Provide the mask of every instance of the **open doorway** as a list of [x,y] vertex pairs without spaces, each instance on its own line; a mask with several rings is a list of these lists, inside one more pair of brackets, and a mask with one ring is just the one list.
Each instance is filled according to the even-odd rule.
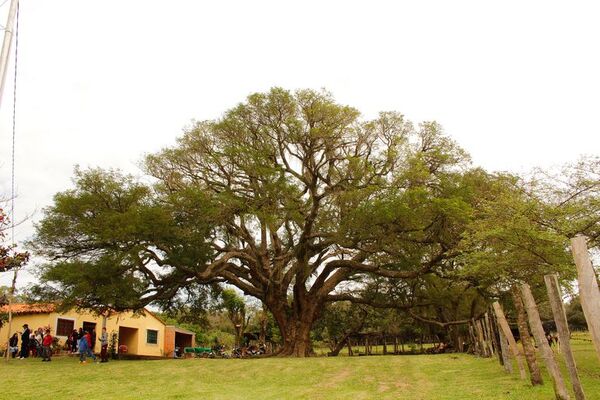
[[94,322],[84,321],[82,325],[83,330],[89,332],[91,336],[92,341],[91,346],[92,344],[92,351],[96,353],[97,342],[97,338],[96,325],[98,325]]
[[185,333],[175,331],[175,343],[174,350],[175,354],[174,354],[176,358],[182,357],[184,353],[184,349],[187,347],[194,347],[193,338],[193,334]]
[[91,334],[96,328],[96,324],[97,323],[93,322],[84,321],[82,325],[83,330],[88,332]]
[[134,355],[138,353],[138,348],[139,334],[137,328],[123,327],[122,325],[119,329],[119,354],[132,354]]

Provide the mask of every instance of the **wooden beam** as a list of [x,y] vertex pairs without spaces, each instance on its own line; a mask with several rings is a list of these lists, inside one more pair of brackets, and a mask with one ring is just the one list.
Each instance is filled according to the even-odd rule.
[[525,306],[530,327],[536,343],[540,351],[545,362],[546,367],[553,381],[555,396],[557,400],[569,400],[567,388],[557,363],[554,357],[554,354],[549,344],[544,331],[535,300],[531,292],[529,285],[523,284],[520,289]]
[[579,292],[581,304],[598,358],[600,361],[600,291],[598,287],[598,281],[593,267],[591,261],[586,243],[586,238],[582,235],[571,239],[572,251],[576,266],[578,275]]
[[527,379],[527,376],[523,360],[520,356],[519,352],[518,347],[500,304],[498,302],[494,302],[493,305],[494,311],[496,315],[498,323],[504,335],[508,341],[510,350],[513,356],[517,361],[521,379]]
[[513,370],[513,367],[509,352],[510,352],[508,342],[501,329],[500,328],[498,332],[499,334],[500,346],[501,350],[502,360],[502,364],[504,367],[505,371],[512,374]]
[[576,399],[579,400],[585,400],[585,395],[580,381],[578,376],[576,364],[570,345],[570,334],[566,316],[562,300],[562,297],[556,274],[544,275],[544,278],[550,302],[559,337],[561,351],[565,359],[566,364],[571,380]]
[[535,348],[532,340],[527,321],[528,320],[524,304],[519,290],[516,285],[511,288],[517,319],[517,323],[520,336],[521,347],[522,347],[530,374],[530,378],[532,385],[542,385],[543,381],[537,360]]
[[496,352],[498,359],[499,363],[504,366],[505,362],[503,353],[505,350],[502,342],[503,338],[500,334],[493,311],[492,307],[489,307],[490,312],[486,313],[488,316],[488,320],[490,327],[491,333],[494,340]]
[[472,323],[473,323],[481,351],[481,356],[484,357],[489,357],[488,351],[483,334],[483,331],[482,326],[480,320],[473,320]]

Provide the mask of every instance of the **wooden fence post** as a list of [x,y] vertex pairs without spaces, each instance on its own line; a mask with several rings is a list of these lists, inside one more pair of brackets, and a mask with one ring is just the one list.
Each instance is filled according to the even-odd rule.
[[487,318],[487,313],[484,313],[484,314],[481,319],[481,322],[485,340],[486,340],[486,344],[489,350],[490,357],[494,355],[494,348],[491,336],[489,329]]
[[527,379],[527,376],[522,358],[520,356],[518,348],[515,340],[500,304],[497,302],[493,302],[493,307],[500,327],[509,344],[509,347],[514,357],[517,361],[521,379]]
[[540,349],[548,371],[553,381],[555,395],[557,400],[568,400],[569,396],[566,386],[547,339],[543,328],[535,300],[531,292],[529,285],[523,283],[520,288],[532,333],[539,349]]
[[470,340],[472,344],[472,346],[473,354],[477,355],[481,355],[481,353],[479,349],[479,344],[474,333],[474,328],[473,323],[472,321],[468,323],[468,328]]
[[580,381],[578,376],[576,364],[570,345],[570,334],[564,307],[562,301],[562,297],[558,282],[557,275],[551,274],[544,276],[550,302],[559,337],[561,353],[563,353],[574,391],[577,400],[585,400],[585,395]]
[[491,318],[488,312],[486,312],[484,316],[486,328],[491,341],[493,352],[499,356],[499,360],[501,357],[499,353],[499,348],[496,335],[495,334]]
[[481,354],[482,357],[487,357],[489,356],[487,347],[484,338],[481,324],[480,320],[472,320],[473,325],[474,325]]
[[501,333],[498,328],[492,308],[490,306],[489,310],[491,310],[487,313],[488,317],[488,321],[490,326],[491,334],[493,338],[499,363],[504,366],[505,362],[504,357],[505,359],[506,350],[504,345],[506,340],[500,335]]
[[527,316],[525,308],[519,289],[515,286],[513,286],[511,292],[517,316],[517,323],[522,347],[530,374],[530,378],[532,385],[542,385],[543,381],[539,367],[537,362],[535,349],[532,340],[527,321]]
[[502,359],[502,364],[504,367],[505,371],[512,374],[513,372],[513,367],[509,352],[509,346],[508,342],[501,329],[497,332],[499,333],[499,337]]
[[487,347],[488,347],[489,351],[489,357],[493,357],[495,353],[494,341],[492,339],[491,330],[489,324],[488,315],[486,312],[481,319],[482,326]]
[[600,361],[600,292],[596,275],[589,256],[586,240],[585,236],[577,236],[571,239],[572,251],[576,266],[578,275],[579,292],[581,304],[598,358]]

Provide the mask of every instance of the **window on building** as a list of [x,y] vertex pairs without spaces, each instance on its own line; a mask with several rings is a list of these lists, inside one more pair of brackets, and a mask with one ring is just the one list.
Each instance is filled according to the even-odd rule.
[[59,336],[69,336],[73,330],[74,328],[74,320],[68,319],[58,318],[57,320],[56,335]]
[[158,342],[158,331],[156,330],[152,330],[148,329],[147,332],[147,343],[150,344],[157,344]]

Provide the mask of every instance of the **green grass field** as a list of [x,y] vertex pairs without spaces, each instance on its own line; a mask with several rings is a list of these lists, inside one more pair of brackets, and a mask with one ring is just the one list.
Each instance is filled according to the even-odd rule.
[[[43,363],[38,359],[0,361],[1,390],[0,398],[5,399],[148,399],[414,399],[523,399],[532,400],[553,398],[552,384],[546,376],[545,386],[533,388],[526,382],[519,380],[517,371],[512,375],[505,374],[496,359],[482,359],[464,354],[350,357],[298,359],[282,359],[278,358],[233,360],[200,359],[144,361],[112,361],[106,364],[79,364],[76,357],[57,357],[50,363]],[[600,399],[600,365],[590,342],[580,338],[573,340],[582,382],[589,400]]]

